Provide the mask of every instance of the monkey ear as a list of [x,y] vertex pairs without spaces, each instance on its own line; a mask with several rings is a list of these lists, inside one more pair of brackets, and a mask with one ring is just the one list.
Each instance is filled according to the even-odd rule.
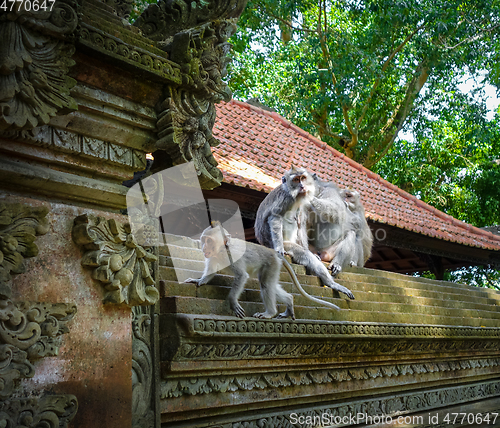
[[212,221],[211,223],[211,227],[214,228],[220,226],[221,226],[221,225],[220,221]]
[[318,179],[318,175],[315,173],[314,174],[313,172],[312,177],[316,182]]
[[282,179],[282,183],[286,183],[286,176],[283,176]]
[[292,164],[291,167],[291,172],[297,172],[297,167],[296,169],[295,165]]

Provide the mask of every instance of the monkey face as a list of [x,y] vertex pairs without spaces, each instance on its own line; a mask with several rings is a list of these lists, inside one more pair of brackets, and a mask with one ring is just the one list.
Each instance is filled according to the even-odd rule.
[[293,169],[283,176],[283,182],[287,184],[291,194],[296,198],[299,197],[303,197],[307,195],[312,195],[315,191],[316,187],[314,178],[307,170],[303,169]]
[[217,227],[214,228],[210,227],[205,230],[200,238],[203,253],[205,258],[210,258],[216,256],[221,250],[225,246],[226,242],[222,234],[221,230]]
[[202,250],[205,258],[210,258],[216,255],[218,252],[220,246],[217,245],[217,240],[209,236],[203,236],[199,239],[201,240]]

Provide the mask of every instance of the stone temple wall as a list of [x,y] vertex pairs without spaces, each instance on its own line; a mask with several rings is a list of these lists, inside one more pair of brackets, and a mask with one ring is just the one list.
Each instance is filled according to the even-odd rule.
[[159,369],[157,341],[158,277],[158,248],[135,243],[125,214],[127,188],[121,184],[146,167],[146,154],[160,150],[156,165],[161,168],[193,161],[204,189],[218,186],[223,178],[209,149],[217,142],[210,132],[215,118],[214,103],[232,97],[224,81],[229,42],[246,1],[159,2],[146,10],[133,26],[126,22],[133,5],[130,1],[58,0],[36,11],[27,9],[24,3],[12,11],[0,11],[0,216],[0,427],[160,427],[158,384]]
[[[339,280],[354,290],[356,301],[347,301],[330,293],[298,266],[294,266],[308,292],[337,303],[341,311],[319,308],[295,295],[297,321],[240,319],[233,317],[225,301],[231,279],[228,271],[217,276],[214,284],[197,289],[193,284],[177,284],[170,250],[134,240],[124,210],[126,190],[122,183],[147,166],[146,153],[155,152],[155,166],[160,169],[193,161],[204,190],[219,186],[222,177],[210,149],[218,143],[211,132],[215,117],[214,103],[231,98],[224,80],[229,37],[246,2],[230,1],[160,2],[148,8],[132,27],[125,20],[133,6],[129,1],[57,0],[52,10],[0,12],[0,315],[0,426],[97,428],[194,427],[318,427],[317,416],[344,417],[361,413],[374,416],[438,415],[439,424],[427,417],[412,426],[445,426],[444,417],[452,411],[491,412],[500,411],[500,361],[499,296],[496,292],[363,270],[347,272]],[[190,272],[202,270],[203,258],[196,242],[182,238],[175,264]],[[257,280],[251,278],[241,300],[248,314],[261,310]],[[292,292],[287,274],[282,273],[283,286]]]

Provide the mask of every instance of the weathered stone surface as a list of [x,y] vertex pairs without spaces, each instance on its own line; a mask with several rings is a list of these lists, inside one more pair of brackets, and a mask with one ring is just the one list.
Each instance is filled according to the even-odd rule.
[[0,102],[2,106],[0,117],[0,130],[30,129],[39,125],[47,124],[52,116],[77,109],[76,104],[69,94],[69,90],[76,82],[67,76],[67,72],[74,63],[71,57],[74,52],[74,46],[66,40],[74,31],[78,23],[77,13],[78,5],[74,0],[62,0],[54,4],[51,11],[27,11],[22,6],[8,13],[4,12],[0,17],[0,37],[2,41],[0,53]]
[[[357,268],[340,276],[339,281],[353,291],[357,300],[349,301],[320,286],[318,278],[306,275],[303,267],[293,266],[308,293],[335,303],[343,309],[339,311],[316,307],[294,290],[287,273],[282,272],[280,281],[285,289],[294,294],[296,320],[266,320],[234,317],[226,300],[232,281],[229,270],[215,276],[211,285],[178,284],[173,267],[186,269],[193,278],[199,276],[203,265],[196,243],[186,239],[176,241],[184,248],[174,253],[184,258],[172,260],[167,248],[160,248],[161,308],[160,323],[160,357],[162,362],[161,407],[168,427],[179,427],[188,420],[191,427],[297,427],[290,414],[313,418],[323,416],[342,417],[362,413],[395,417],[459,405],[473,412],[476,400],[486,403],[500,397],[498,378],[500,371],[499,293],[458,284],[416,279],[402,275]],[[249,278],[239,301],[248,315],[263,310],[257,278]],[[316,426],[311,422],[302,422],[300,426]]]
[[74,219],[85,212],[95,216],[104,216],[121,221],[128,220],[125,216],[61,204],[42,202],[38,200],[2,194],[0,198],[50,209],[47,215],[49,231],[45,235],[37,237],[36,243],[39,249],[38,257],[25,260],[26,273],[14,277],[12,285],[12,300],[39,301],[60,305],[70,302],[78,307],[78,312],[69,325],[70,331],[60,343],[57,357],[38,359],[34,365],[36,370],[33,377],[23,380],[14,397],[21,397],[27,394],[38,396],[49,389],[56,394],[72,394],[78,399],[79,409],[71,424],[71,428],[90,427],[122,428],[131,425],[132,415],[132,339],[131,311],[127,308],[109,307],[102,304],[104,293],[101,287],[90,279],[88,270],[81,266],[81,251],[72,241],[71,233]]

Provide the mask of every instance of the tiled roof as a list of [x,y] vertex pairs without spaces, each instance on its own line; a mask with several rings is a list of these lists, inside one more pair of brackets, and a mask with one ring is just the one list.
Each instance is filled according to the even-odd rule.
[[350,187],[359,191],[368,216],[371,220],[432,237],[465,245],[493,250],[500,250],[500,237],[460,221],[423,202],[380,177],[290,122],[275,112],[270,112],[243,102],[233,100],[228,103],[217,104],[217,117],[213,133],[222,143],[212,150],[224,175],[224,181],[242,187],[268,192],[279,184],[282,176],[293,164],[317,173],[322,179],[336,182],[341,188]]

